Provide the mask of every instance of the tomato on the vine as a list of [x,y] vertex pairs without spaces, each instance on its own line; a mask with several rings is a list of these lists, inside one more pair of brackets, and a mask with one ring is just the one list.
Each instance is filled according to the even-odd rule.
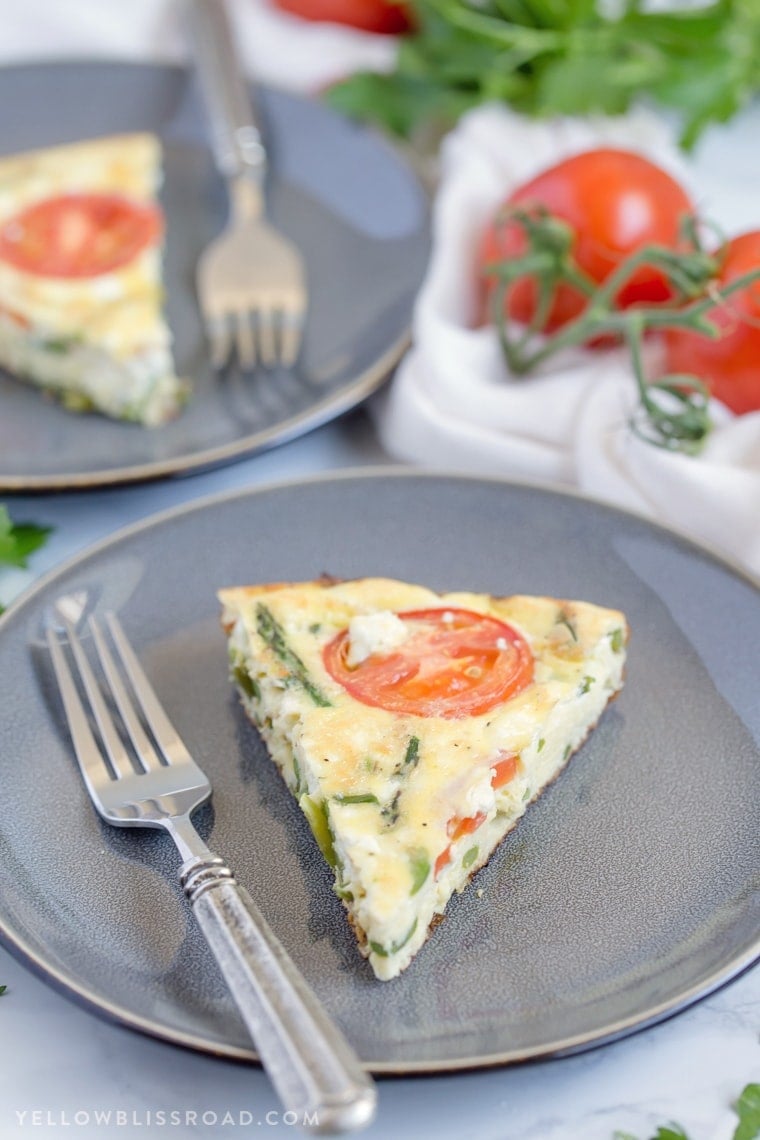
[[404,612],[397,615],[407,627],[408,637],[389,653],[371,655],[358,665],[348,663],[349,631],[345,629],[329,642],[322,653],[328,673],[357,700],[368,705],[410,715],[455,718],[480,715],[522,691],[533,680],[533,656],[527,643],[517,630],[497,618],[463,609],[430,609]]
[[[670,374],[684,373],[698,377],[706,384],[714,396],[737,414],[760,410],[760,279],[728,296],[724,303],[709,311],[705,316],[720,329],[720,339],[713,340],[693,331],[673,328],[665,331],[665,369]],[[752,231],[736,237],[728,243],[718,282],[719,289],[749,273],[760,269],[760,231]]]
[[402,0],[273,0],[276,7],[310,21],[342,24],[369,32],[391,35],[399,35],[408,32],[412,26],[411,14]]
[[[625,258],[644,245],[653,243],[677,248],[682,219],[695,211],[687,193],[669,174],[641,155],[619,149],[601,148],[579,153],[546,170],[511,193],[483,235],[478,257],[478,276],[485,287],[487,307],[498,279],[487,271],[487,264],[521,256],[526,252],[525,231],[518,221],[500,220],[502,212],[516,206],[528,211],[543,209],[566,222],[575,233],[572,252],[580,268],[596,283],[601,285]],[[621,290],[616,300],[618,307],[665,302],[673,295],[663,274],[653,267],[642,266]],[[541,331],[552,332],[576,318],[587,304],[583,293],[564,282],[559,284]],[[506,315],[517,322],[528,325],[535,314],[538,296],[537,282],[532,276],[514,281],[506,296]]]
[[38,276],[57,278],[85,278],[110,273],[129,263],[144,249],[160,239],[163,226],[162,214],[153,204],[138,202],[113,193],[71,193],[39,200],[3,222],[0,232],[0,258],[24,272]]

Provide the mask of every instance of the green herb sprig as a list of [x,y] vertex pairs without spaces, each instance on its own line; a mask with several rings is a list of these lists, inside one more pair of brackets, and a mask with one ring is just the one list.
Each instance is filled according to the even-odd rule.
[[[760,1083],[751,1083],[745,1086],[733,1107],[738,1119],[732,1140],[757,1140],[760,1136]],[[677,1124],[672,1123],[658,1128],[651,1140],[689,1140],[688,1134]],[[616,1131],[613,1135],[613,1140],[638,1140],[631,1133]]]
[[[658,1127],[651,1140],[689,1140],[688,1136],[678,1124],[671,1124]],[[613,1140],[638,1140],[632,1134],[616,1131],[613,1136]]]
[[760,1135],[760,1083],[749,1083],[742,1091],[739,1097],[733,1106],[734,1110],[739,1118],[739,1122],[735,1130],[733,1140],[756,1140]]
[[326,95],[332,104],[350,115],[378,123],[395,134],[416,139],[447,130],[462,113],[483,102],[501,101],[530,116],[620,114],[642,98],[676,110],[681,117],[681,144],[690,149],[709,124],[728,121],[760,88],[760,10],[754,0],[714,0],[702,5],[653,11],[640,0],[622,0],[613,6],[594,0],[407,0],[416,15],[416,31],[401,40],[394,71],[386,75],[360,73],[332,87]]
[[0,563],[20,568],[26,568],[29,556],[44,544],[51,531],[50,527],[43,527],[29,522],[13,523],[6,506],[0,503]]
[[[0,504],[0,565],[26,569],[30,555],[43,546],[52,529],[28,522],[16,523],[12,521],[7,508],[4,504]],[[0,603],[0,614],[4,612],[4,608]]]

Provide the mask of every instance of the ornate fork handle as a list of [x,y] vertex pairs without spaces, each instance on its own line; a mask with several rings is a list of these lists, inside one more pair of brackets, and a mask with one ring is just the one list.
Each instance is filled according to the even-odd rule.
[[230,180],[244,173],[261,183],[266,170],[266,154],[249,89],[244,81],[223,0],[187,0],[188,22],[196,59],[210,115],[215,158],[221,173]]
[[237,884],[232,873],[221,858],[211,854],[186,860],[180,871],[182,885],[268,1072],[287,1109],[298,1114],[298,1123],[317,1132],[346,1131],[363,1127],[373,1116],[376,1098],[374,1086],[321,1009],[314,995],[300,976],[248,893]]
[[117,827],[161,827],[171,835],[183,861],[180,873],[181,883],[267,1070],[287,1110],[296,1113],[297,1121],[313,1131],[346,1131],[367,1125],[373,1116],[376,1098],[375,1087],[339,1030],[332,1025],[248,894],[238,886],[229,867],[209,850],[191,822],[191,813],[211,796],[211,783],[189,752],[159,700],[116,616],[105,615],[110,640],[93,614],[88,624],[103,679],[97,677],[74,624],[81,616],[81,597],[71,595],[58,599],[56,610],[80,681],[77,685],[58,628],[49,626],[46,638],[79,768],[91,799],[101,817]]

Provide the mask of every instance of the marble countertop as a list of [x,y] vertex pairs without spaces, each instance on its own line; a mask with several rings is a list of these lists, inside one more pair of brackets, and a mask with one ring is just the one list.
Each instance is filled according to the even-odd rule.
[[[756,968],[676,1018],[617,1043],[574,1057],[498,1070],[420,1078],[380,1080],[378,1119],[364,1134],[370,1140],[415,1140],[428,1135],[444,1140],[611,1140],[617,1129],[648,1140],[660,1123],[679,1121],[692,1140],[731,1140],[736,1120],[730,1106],[745,1084],[760,1078],[760,969]],[[164,1136],[213,1138],[240,1134],[242,1128],[300,1133],[282,1115],[267,1078],[259,1069],[200,1056],[108,1024],[64,998],[0,949],[0,983],[8,987],[0,1002],[0,1137],[7,1138],[38,1134],[88,1137],[133,1134],[147,1140]],[[338,468],[390,462],[378,446],[369,419],[360,411],[285,446],[234,465],[194,477],[90,494],[6,498],[13,515],[26,514],[55,528],[48,545],[34,558],[33,571],[3,577],[4,598],[25,587],[36,577],[117,528],[152,513],[206,494]]]

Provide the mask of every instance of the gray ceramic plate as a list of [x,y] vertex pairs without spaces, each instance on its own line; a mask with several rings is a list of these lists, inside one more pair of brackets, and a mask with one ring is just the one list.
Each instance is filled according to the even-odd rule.
[[[177,888],[175,850],[164,835],[108,829],[92,811],[72,759],[42,650],[30,654],[48,603],[61,592],[86,590],[96,608],[116,607],[179,731],[214,783],[213,802],[199,814],[200,827],[256,896],[277,934],[374,1071],[437,1071],[568,1053],[610,1040],[672,1014],[736,975],[760,953],[760,706],[757,695],[760,595],[753,584],[707,552],[636,517],[569,495],[505,483],[396,471],[345,475],[208,500],[129,529],[49,576],[0,621],[0,668],[4,689],[0,750],[0,928],[10,949],[63,989],[103,1014],[161,1038],[230,1057],[252,1057],[246,1035]],[[561,778],[528,813],[399,980],[380,984],[360,957],[311,834],[231,692],[214,591],[224,584],[314,577],[324,571],[343,576],[386,574],[445,588],[574,596],[624,609],[633,629],[626,688]]]
[[0,372],[0,492],[95,486],[183,473],[222,463],[300,435],[359,403],[387,376],[407,345],[411,307],[425,268],[429,241],[426,201],[414,177],[380,137],[356,127],[319,104],[281,93],[261,94],[271,158],[269,205],[274,221],[297,242],[305,255],[311,288],[311,304],[300,366],[295,374],[243,377],[234,370],[220,382],[210,369],[193,287],[197,255],[227,219],[224,190],[210,157],[204,113],[193,79],[181,68],[132,64],[68,63],[12,67],[0,69],[0,105],[13,108],[0,127],[0,154],[141,128],[160,134],[165,146],[164,204],[168,223],[166,260],[167,312],[174,334],[178,371],[192,378],[195,393],[191,404],[175,422],[158,431],[67,413],[28,387]]

